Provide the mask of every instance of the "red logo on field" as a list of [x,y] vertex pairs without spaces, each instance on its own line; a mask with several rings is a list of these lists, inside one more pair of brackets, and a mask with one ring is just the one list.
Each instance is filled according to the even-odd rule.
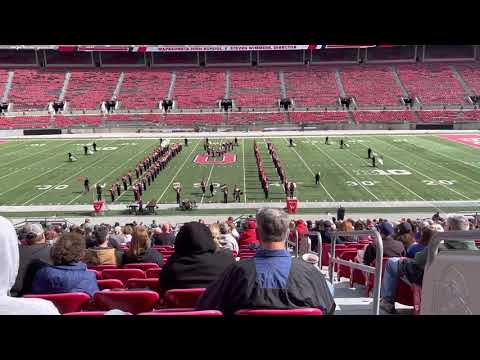
[[441,138],[460,143],[473,147],[478,148],[480,148],[480,135],[476,134],[452,134],[450,135],[439,135]]
[[0,140],[0,144],[4,144],[9,142],[6,140]]
[[198,164],[207,165],[215,164],[216,165],[223,165],[230,164],[236,162],[236,155],[228,153],[225,153],[221,159],[215,158],[215,160],[208,158],[210,157],[206,154],[200,154],[195,157],[194,162],[194,163]]

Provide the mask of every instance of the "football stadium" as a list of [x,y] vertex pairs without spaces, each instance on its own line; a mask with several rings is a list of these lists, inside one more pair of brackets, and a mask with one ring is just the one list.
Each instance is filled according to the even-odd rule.
[[0,273],[16,273],[0,302],[0,314],[135,315],[175,316],[322,315],[365,315],[480,314],[480,299],[475,275],[480,269],[480,109],[480,47],[475,45],[370,45],[0,45],[0,268]]

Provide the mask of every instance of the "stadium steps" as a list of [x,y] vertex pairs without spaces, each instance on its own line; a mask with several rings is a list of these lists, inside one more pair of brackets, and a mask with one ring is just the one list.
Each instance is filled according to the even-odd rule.
[[1,102],[7,102],[8,98],[8,95],[12,85],[14,75],[14,71],[9,71],[8,74],[7,81],[6,81],[2,97]]
[[230,70],[227,70],[225,73],[225,93],[224,97],[227,99],[231,98],[230,97],[230,78],[231,74]]
[[176,71],[172,71],[170,84],[169,87],[167,95],[167,98],[170,99],[172,98],[172,95],[174,90],[176,79]]
[[60,94],[58,100],[59,101],[63,101],[63,100],[65,97],[68,87],[69,82],[71,78],[71,73],[69,70],[67,73],[66,71],[64,83]]
[[454,76],[459,82],[467,95],[470,96],[474,96],[475,94],[468,84],[465,81],[462,76],[457,70],[453,64],[452,64],[448,66],[451,69]]
[[125,75],[126,74],[122,71],[119,75],[117,83],[114,91],[112,95],[111,100],[116,100],[120,92],[121,88]]
[[280,83],[280,90],[281,98],[283,98],[283,99],[287,97],[287,93],[286,89],[284,73],[283,70],[280,70],[278,74]]
[[407,90],[400,78],[394,65],[393,64],[391,68],[392,70],[392,74],[394,79],[402,91],[402,93],[404,97],[408,97],[409,95]]
[[339,91],[341,97],[347,96],[346,95],[345,90],[341,79],[340,70],[337,68],[335,68],[335,75],[336,81]]

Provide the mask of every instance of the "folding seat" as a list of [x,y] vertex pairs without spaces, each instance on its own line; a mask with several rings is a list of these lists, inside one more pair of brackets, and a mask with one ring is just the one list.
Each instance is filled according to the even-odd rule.
[[315,316],[323,315],[323,310],[316,308],[298,308],[296,309],[244,309],[236,311],[234,315],[243,316],[247,315],[252,316],[302,316],[317,315]]
[[161,270],[163,270],[160,268],[154,268],[146,270],[146,277],[149,278],[156,278],[158,279],[160,275]]
[[146,275],[144,271],[139,269],[107,269],[102,271],[102,275],[103,279],[119,279],[124,284],[129,280],[127,279],[136,278],[146,278]]
[[149,290],[137,290],[111,291],[105,290],[107,291],[100,291],[95,293],[93,298],[96,305],[99,310],[108,310],[117,309],[134,314],[151,311],[159,299],[159,293]]
[[77,312],[81,310],[83,306],[90,302],[90,297],[88,294],[80,292],[76,292],[72,293],[46,294],[33,294],[23,296],[26,298],[38,298],[48,300],[52,302],[57,308],[61,314],[72,312]]
[[130,289],[142,289],[147,288],[153,291],[159,292],[159,279],[157,278],[150,278],[140,279],[132,278],[127,281],[125,285],[125,288]]
[[157,269],[159,268],[158,264],[154,263],[129,263],[131,264],[126,264],[122,267],[125,269],[139,269],[145,271],[151,269]]
[[190,308],[195,307],[197,301],[206,289],[204,288],[192,288],[190,289],[172,289],[167,291],[164,296],[165,304],[166,308]]
[[221,316],[224,314],[220,311],[216,310],[201,310],[197,311],[179,311],[171,312],[159,311],[155,311],[140,313],[137,315],[158,316]]
[[109,289],[118,289],[118,288],[122,289],[124,286],[123,287],[123,282],[117,279],[105,279],[101,280],[97,280],[97,283],[100,290]]
[[95,266],[88,266],[88,269],[92,270],[101,271],[108,269],[118,269],[118,266],[116,265],[97,265]]
[[[351,272],[351,268],[347,266],[343,265],[339,265],[337,275],[339,282],[341,277],[350,278]],[[357,255],[357,250],[346,250],[340,255],[340,259],[348,261],[353,261]]]

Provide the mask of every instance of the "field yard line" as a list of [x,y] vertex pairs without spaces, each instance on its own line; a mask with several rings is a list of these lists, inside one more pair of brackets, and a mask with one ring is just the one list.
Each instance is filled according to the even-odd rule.
[[[429,201],[425,199],[410,189],[402,184],[391,176],[387,176],[388,179],[391,180],[399,185],[408,191],[416,196],[423,201],[427,202],[431,206],[436,209],[441,211],[443,210],[439,208]],[[352,154],[360,159],[365,161],[368,163],[369,161],[359,156],[347,148],[348,151],[352,153]]]
[[[10,176],[16,173],[26,169],[29,168],[30,165],[29,165],[9,173],[5,175],[0,177],[0,179],[2,179]],[[35,163],[35,165],[47,160],[50,160],[55,157],[60,155],[65,156],[61,154],[57,154],[49,157],[44,158],[44,159],[39,161]],[[62,144],[64,145],[68,144],[66,143]],[[57,169],[58,167],[54,168]]]
[[310,143],[325,155],[341,169],[348,175],[357,183],[363,188],[370,194],[378,201],[380,201],[380,199],[373,193],[367,188],[344,168],[344,167],[337,163],[335,159],[334,159],[329,155],[318,147],[318,146],[313,143]]
[[19,142],[18,144],[14,144],[13,149],[15,149],[16,150],[7,153],[3,152],[4,153],[0,154],[0,158],[4,156],[11,156],[11,155],[21,151],[24,150],[25,150],[25,145],[27,144]]
[[[455,174],[463,177],[469,180],[478,184],[480,184],[480,182],[473,179],[465,175],[456,172],[444,166],[424,158],[422,158],[413,153],[412,153],[414,156],[424,161],[426,161],[435,165],[439,167],[441,167]],[[465,164],[480,169],[480,167],[474,166],[476,165],[471,165],[467,163],[445,155],[438,153],[434,153],[439,155]],[[397,145],[393,145],[403,151],[408,151],[401,148]],[[386,142],[380,139],[377,140],[382,141],[386,143]],[[421,147],[426,150],[428,150],[422,146]]]
[[[147,144],[147,146],[142,148],[139,152],[135,153],[135,154],[120,165],[104,176],[96,181],[96,183],[100,182],[111,174],[116,171],[130,161],[141,153],[145,151],[148,147],[152,146],[152,144]],[[83,195],[83,193],[79,195],[78,195],[73,199],[69,202],[66,204],[68,205]],[[128,191],[124,191],[117,199],[125,193]]]
[[[303,163],[308,170],[309,170],[313,177],[314,176],[315,176],[314,172],[312,170],[296,150],[292,147],[292,149]],[[331,194],[329,193],[321,181],[320,184],[323,189],[333,202],[335,200]],[[288,141],[285,137],[284,139],[287,143],[288,145]]]
[[181,166],[172,178],[170,182],[166,187],[164,191],[160,196],[157,201],[157,203],[160,202],[161,199],[164,195],[170,186],[173,182],[175,178],[180,172],[184,167],[186,163],[193,153],[200,143],[202,141],[199,139],[197,143],[190,153],[186,158]]
[[245,139],[242,139],[242,154],[243,168],[243,172],[244,196],[244,203],[248,202],[247,201],[246,192],[246,179],[245,160]]
[[[103,157],[93,162],[93,163],[86,167],[80,169],[79,171],[72,175],[64,179],[60,182],[48,189],[23,203],[22,205],[27,205],[27,203],[28,203],[50,191],[55,187],[59,185],[64,183],[73,177],[78,175],[81,172],[93,166],[100,161],[104,160],[109,157],[116,153],[113,151],[108,155]],[[113,144],[118,141],[114,141],[109,144],[109,145]]]
[[34,153],[36,154],[31,154],[22,158],[16,159],[12,161],[1,165],[2,168],[12,163],[35,156],[36,156],[43,153],[47,151],[50,151],[59,148],[68,143],[72,141],[71,140],[67,140],[69,141],[63,142],[60,146],[56,146],[52,148],[48,148],[42,151],[38,152]]
[[[436,180],[427,175],[426,175],[419,171],[392,157],[387,155],[382,155],[385,157],[389,158],[402,165],[408,168],[424,177],[434,181],[436,181]],[[465,199],[472,200],[472,199],[453,189],[449,188],[449,187],[442,184],[440,184],[440,185],[453,192],[465,198]],[[360,145],[365,147],[367,148],[369,147],[360,143],[359,142]]]

